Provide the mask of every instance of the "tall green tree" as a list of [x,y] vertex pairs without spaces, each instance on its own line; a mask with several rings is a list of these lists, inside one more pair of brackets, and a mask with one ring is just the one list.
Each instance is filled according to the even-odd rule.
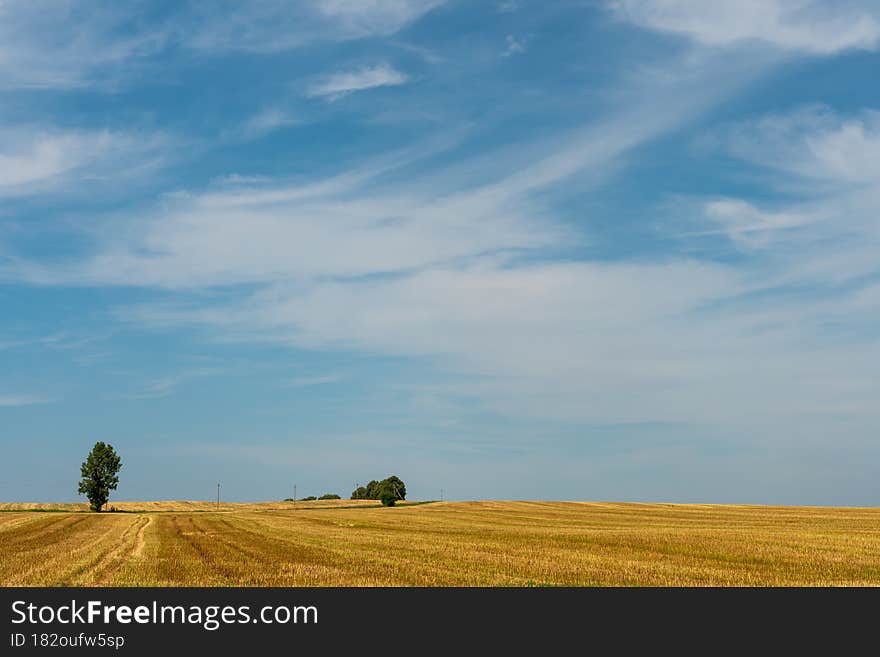
[[79,494],[84,494],[89,500],[92,511],[99,512],[109,499],[110,491],[116,489],[119,481],[118,474],[122,466],[121,459],[116,453],[111,445],[98,441],[94,446],[81,466],[81,478],[78,490]]

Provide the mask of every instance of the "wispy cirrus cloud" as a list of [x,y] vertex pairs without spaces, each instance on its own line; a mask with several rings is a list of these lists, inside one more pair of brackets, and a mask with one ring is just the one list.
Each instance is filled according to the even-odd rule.
[[118,177],[134,171],[143,171],[164,155],[168,140],[164,135],[152,134],[141,135],[107,130],[72,130],[40,125],[20,125],[0,127],[0,198],[26,195],[54,190],[76,181],[106,177]]
[[7,130],[5,135],[12,138],[3,139],[3,149],[0,153],[0,190],[8,194],[16,190],[25,190],[33,186],[55,179],[100,159],[110,151],[119,149],[119,138],[107,132],[90,133],[84,132],[51,132],[38,129],[22,135],[20,129]]
[[[361,168],[301,184],[274,182],[258,185],[233,183],[200,193],[188,193],[163,198],[159,212],[131,215],[128,230],[119,231],[119,217],[114,217],[115,231],[109,231],[84,260],[51,264],[19,262],[10,274],[33,282],[156,286],[171,289],[244,283],[259,284],[324,276],[359,276],[399,273],[480,257],[494,259],[575,244],[579,238],[562,224],[548,219],[536,196],[578,174],[595,185],[627,152],[677,126],[729,92],[726,86],[707,87],[704,79],[717,76],[720,62],[712,60],[699,67],[688,61],[680,72],[676,65],[633,95],[653,98],[651,106],[640,102],[571,132],[564,141],[520,145],[526,156],[508,153],[504,158],[491,158],[494,164],[464,188],[445,182],[442,168],[402,185],[392,179],[404,167],[437,153],[432,145],[421,154],[379,158]],[[733,89],[739,76],[754,74],[749,60],[731,63],[727,80]]]
[[130,76],[136,62],[143,61],[164,49],[168,40],[168,33],[160,26],[140,30],[131,28],[131,15],[124,8],[114,3],[94,3],[87,6],[77,2],[42,0],[8,0],[0,4],[0,88],[70,88],[112,83],[124,76]]
[[880,111],[866,109],[854,115],[842,115],[825,106],[811,105],[797,108],[788,112],[771,114],[758,119],[737,124],[729,129],[723,139],[724,146],[736,156],[762,166],[810,180],[812,185],[820,183],[837,185],[872,186],[880,177]]
[[706,46],[727,46],[739,44],[760,43],[781,49],[819,55],[830,55],[850,49],[875,50],[880,46],[880,8],[871,0],[854,0],[845,2],[823,3],[810,0],[716,0],[710,3],[699,0],[616,0],[611,6],[620,18],[646,28],[684,35]]
[[283,128],[303,123],[302,119],[285,109],[277,107],[269,107],[251,116],[236,130],[236,134],[243,139],[256,139]]
[[352,38],[368,36],[387,36],[393,34],[430,11],[444,4],[446,0],[372,0],[368,2],[350,2],[346,0],[317,0],[315,5],[319,13],[338,22],[345,34]]
[[[726,305],[768,286],[760,281],[765,265],[742,268],[692,259],[669,258],[651,262],[540,262],[549,252],[574,243],[575,235],[550,218],[538,197],[571,177],[614,167],[628,152],[675,128],[724,97],[731,87],[706,85],[725,63],[711,57],[676,61],[660,76],[640,75],[638,92],[623,94],[626,99],[651,98],[651,103],[635,102],[585,126],[517,169],[483,172],[487,178],[464,189],[443,189],[443,171],[404,184],[385,182],[386,169],[352,171],[302,184],[241,182],[163,199],[161,211],[133,217],[127,230],[115,232],[79,261],[46,265],[27,263],[15,273],[29,282],[153,287],[178,291],[244,284],[255,287],[215,303],[190,304],[185,296],[170,304],[145,304],[120,310],[120,317],[150,325],[196,325],[216,331],[285,342],[304,348],[341,348],[373,353],[434,359],[457,372],[482,379],[466,390],[504,411],[604,422],[628,419],[674,421],[693,416],[693,399],[699,399],[703,419],[732,417],[720,399],[735,396],[755,412],[773,412],[761,396],[748,393],[756,365],[740,368],[737,353],[759,354],[764,381],[793,404],[785,386],[796,355],[782,348],[791,333],[774,328],[786,314],[767,312],[758,304],[726,313]],[[755,144],[766,143],[765,134],[782,134],[775,148],[747,153],[753,161],[769,160],[781,143],[815,157],[796,160],[827,178],[850,149],[869,146],[873,127],[865,117],[859,130],[826,118],[795,130],[760,122],[751,128]],[[709,200],[705,215],[732,236],[778,235],[813,224],[827,224],[824,215],[785,208],[768,211],[743,199]],[[382,66],[329,76],[308,91],[317,98],[406,81],[396,69]],[[816,362],[840,372],[843,366],[860,370],[853,348],[822,356],[820,339],[811,342]],[[141,394],[154,397],[168,394],[180,379],[165,378],[152,381]],[[717,370],[729,372],[724,396],[702,396]],[[805,331],[821,315],[839,306],[803,310]],[[806,381],[814,365],[797,361]],[[774,262],[775,274],[788,273],[786,262]],[[733,64],[732,80],[749,77]],[[822,395],[812,389],[798,392],[803,399]],[[627,395],[642,399],[635,410]]]
[[[252,287],[242,294],[222,295],[213,303],[180,296],[169,303],[142,304],[118,310],[121,319],[146,326],[197,326],[221,336],[275,341],[307,349],[335,349],[429,359],[447,370],[478,379],[461,385],[460,394],[476,398],[500,413],[593,422],[647,421],[735,421],[741,412],[723,401],[735,397],[754,414],[774,414],[771,398],[790,408],[803,399],[823,400],[821,388],[791,388],[788,378],[795,367],[809,381],[820,364],[837,372],[858,362],[855,348],[823,353],[815,322],[823,310],[804,310],[802,331],[811,334],[811,344],[800,349],[819,360],[812,361],[784,348],[792,334],[778,325],[790,310],[768,313],[762,304],[738,301],[767,287],[761,279],[764,264],[742,267],[671,256],[647,262],[555,261],[546,255],[575,243],[577,236],[552,219],[538,199],[549,190],[575,177],[611,168],[635,148],[671,130],[725,95],[724,86],[708,92],[702,76],[717,76],[718,68],[714,64],[695,69],[692,61],[641,90],[654,102],[638,103],[579,130],[522,166],[484,174],[490,179],[463,189],[444,190],[442,171],[404,185],[384,181],[385,169],[355,171],[301,185],[237,185],[165,201],[160,215],[139,218],[126,241],[108,241],[94,256],[65,267],[24,272],[36,281],[147,286],[179,291],[246,283]],[[751,381],[759,366],[765,390],[757,395]],[[711,386],[718,371],[727,372],[722,393]],[[760,365],[740,362],[743,352],[759,356]],[[749,206],[717,205],[719,215]],[[750,221],[778,222],[779,217],[758,217],[753,210]]]
[[762,209],[747,201],[735,198],[719,198],[705,202],[702,207],[703,217],[717,225],[717,230],[711,229],[696,233],[702,235],[724,233],[733,241],[746,248],[757,249],[769,248],[778,242],[788,232],[827,218],[827,214],[814,209],[800,208],[789,208],[779,211]]
[[207,53],[249,52],[273,53],[318,43],[388,36],[396,33],[442,4],[444,0],[373,0],[369,2],[346,2],[335,0],[310,0],[294,3],[277,0],[257,0],[246,3],[235,2],[203,3],[184,1],[156,11],[153,21],[143,21],[131,7],[109,2],[85,3],[68,0],[7,0],[0,4],[0,88],[27,89],[71,89],[96,86],[108,88],[137,81],[139,70],[147,71],[156,65],[155,59],[175,47]]
[[375,88],[404,85],[410,77],[386,63],[373,66],[368,66],[349,71],[342,71],[331,74],[309,85],[306,90],[306,96],[311,98],[322,97],[332,100],[336,100],[351,93]]
[[768,192],[782,191],[783,197],[772,202],[742,198],[712,198],[704,201],[702,217],[709,223],[708,230],[717,229],[742,247],[754,249],[786,248],[779,253],[780,260],[789,263],[780,280],[791,282],[802,276],[802,282],[814,284],[817,279],[840,282],[880,272],[873,254],[880,244],[876,218],[880,210],[880,195],[876,183],[880,174],[880,115],[872,109],[844,115],[822,106],[804,106],[737,123],[717,131],[714,141],[725,152],[759,168],[761,185]]
[[339,41],[388,36],[398,32],[433,9],[443,4],[444,0],[372,0],[368,2],[350,2],[343,0],[308,0],[304,2],[290,3],[279,0],[257,0],[249,3],[227,2],[209,6],[187,5],[182,11],[187,32],[180,35],[181,40],[189,47],[201,50],[245,51],[263,53],[277,52],[323,41]]

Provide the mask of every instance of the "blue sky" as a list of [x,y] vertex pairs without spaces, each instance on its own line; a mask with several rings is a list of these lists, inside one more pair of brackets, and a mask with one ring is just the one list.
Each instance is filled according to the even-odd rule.
[[277,499],[292,494],[349,493],[356,483],[397,473],[415,498],[555,499],[877,505],[880,423],[880,84],[880,9],[874,1],[752,0],[557,1],[317,0],[288,3],[267,0],[247,3],[4,2],[0,16],[0,500],[73,501],[79,464],[97,439],[113,443],[125,462],[116,499],[209,499],[219,479],[229,500]]

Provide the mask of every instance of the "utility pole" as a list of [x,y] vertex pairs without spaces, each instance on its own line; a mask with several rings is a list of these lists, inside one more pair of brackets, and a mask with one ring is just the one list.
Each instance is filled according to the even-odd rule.
[[296,483],[295,485],[294,483],[294,494],[293,499],[294,511],[296,508],[297,488],[297,487]]
[[220,482],[218,482],[217,485],[217,499],[216,506],[217,510],[219,510],[220,496]]
[[443,501],[444,497],[444,491],[442,487],[440,490],[440,494],[441,502]]

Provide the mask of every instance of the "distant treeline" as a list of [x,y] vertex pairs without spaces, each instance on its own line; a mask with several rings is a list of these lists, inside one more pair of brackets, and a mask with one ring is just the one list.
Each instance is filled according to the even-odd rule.
[[381,500],[384,506],[393,506],[398,501],[404,500],[406,495],[406,488],[404,482],[396,476],[393,475],[380,481],[372,480],[365,486],[361,486],[352,492],[350,500]]
[[341,499],[340,495],[327,493],[319,497],[313,496],[308,496],[295,500],[292,498],[286,498],[282,501],[288,502],[299,501],[331,500]]

